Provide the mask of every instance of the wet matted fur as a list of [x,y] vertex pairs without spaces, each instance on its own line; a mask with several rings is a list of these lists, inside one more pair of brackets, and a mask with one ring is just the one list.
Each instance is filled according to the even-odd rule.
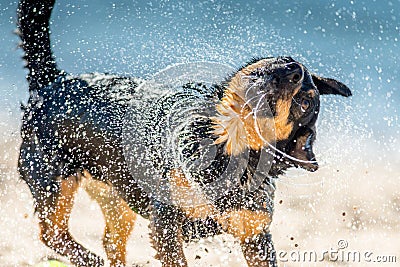
[[[19,161],[19,173],[31,190],[39,220],[41,241],[77,266],[103,266],[104,261],[77,242],[69,232],[68,223],[76,191],[79,186],[84,187],[91,197],[99,203],[106,221],[103,243],[111,266],[125,266],[126,242],[134,225],[136,214],[150,219],[152,243],[163,266],[187,266],[182,246],[185,241],[225,231],[238,239],[249,266],[275,266],[277,262],[269,229],[273,211],[274,179],[290,167],[301,167],[313,172],[318,168],[312,148],[316,133],[315,124],[318,116],[320,95],[326,94],[351,95],[350,90],[343,84],[335,80],[320,77],[312,73],[302,64],[289,57],[265,58],[254,59],[225,80],[208,88],[201,84],[188,84],[179,98],[193,96],[192,92],[215,102],[214,115],[194,122],[185,129],[190,133],[182,137],[182,144],[187,147],[182,153],[190,160],[198,151],[199,144],[204,139],[212,140],[217,149],[213,161],[205,170],[192,172],[188,178],[180,167],[173,167],[156,162],[172,185],[190,191],[194,181],[206,196],[210,185],[225,169],[231,158],[248,152],[242,175],[238,179],[237,185],[210,204],[191,207],[182,207],[168,204],[151,197],[137,184],[141,177],[133,177],[127,165],[123,150],[122,132],[124,115],[131,98],[136,96],[137,86],[143,81],[135,78],[96,74],[72,76],[58,69],[51,51],[49,32],[49,21],[55,0],[21,0],[18,10],[18,27],[27,63],[30,98],[24,110],[21,134],[22,138]],[[263,150],[273,143],[276,150],[271,167],[257,190],[247,190],[246,183],[253,178]],[[255,117],[255,110],[268,106],[270,113]],[[179,197],[179,193],[171,192],[171,197]],[[167,100],[174,101],[174,95]]]

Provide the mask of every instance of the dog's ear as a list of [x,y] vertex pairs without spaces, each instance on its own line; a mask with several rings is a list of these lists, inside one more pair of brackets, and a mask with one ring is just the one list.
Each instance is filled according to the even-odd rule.
[[341,95],[347,97],[352,95],[352,94],[349,88],[344,84],[334,79],[321,77],[315,74],[312,74],[312,78],[314,83],[319,91],[320,95],[329,94]]

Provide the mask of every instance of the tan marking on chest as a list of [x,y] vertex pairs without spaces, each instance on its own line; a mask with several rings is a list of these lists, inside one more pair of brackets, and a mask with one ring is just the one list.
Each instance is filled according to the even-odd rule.
[[[268,228],[271,222],[271,218],[268,212],[260,211],[252,211],[244,209],[240,210],[230,210],[221,214],[212,204],[203,204],[205,205],[187,206],[180,207],[189,218],[199,218],[203,219],[210,217],[217,221],[227,233],[231,234],[242,242],[247,238],[250,238],[260,233],[267,228]],[[190,193],[193,198],[202,198],[197,192],[191,192],[192,189],[189,182],[184,175],[179,169],[173,169],[168,175],[173,189],[172,191],[175,198],[181,197],[184,194]]]
[[202,194],[198,190],[194,190],[185,176],[180,169],[172,169],[167,175],[170,182],[171,188],[171,193],[174,201],[182,210],[188,217],[206,219],[204,218],[216,216],[219,212],[212,204],[208,204],[208,202]]

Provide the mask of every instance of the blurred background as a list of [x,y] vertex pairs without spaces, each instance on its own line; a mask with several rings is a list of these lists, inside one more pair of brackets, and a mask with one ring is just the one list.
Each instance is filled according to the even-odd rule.
[[[367,260],[356,262],[325,257],[323,261],[311,262],[287,256],[315,250],[320,258],[324,251],[347,244],[341,251],[348,252],[372,253],[369,266],[380,265],[378,256],[395,256],[400,263],[400,129],[399,114],[400,98],[399,63],[400,47],[400,0],[384,1],[217,1],[105,1],[61,0],[56,3],[51,24],[53,50],[60,68],[70,73],[106,72],[145,78],[172,64],[199,61],[223,62],[237,69],[254,57],[289,55],[303,63],[313,72],[342,81],[352,89],[353,96],[347,99],[336,96],[321,96],[322,108],[318,124],[318,136],[315,149],[321,168],[313,174],[297,170],[290,171],[278,181],[275,213],[271,229],[277,250],[282,253],[281,264],[287,266],[365,265]],[[40,243],[30,193],[26,185],[18,180],[16,169],[21,115],[19,103],[27,103],[28,91],[17,36],[12,33],[15,28],[17,2],[0,0],[0,7],[0,226],[0,266],[30,266],[55,255]],[[226,235],[187,246],[187,255],[192,266],[243,266],[244,260],[235,241]],[[102,256],[101,240],[103,224],[97,204],[90,202],[84,192],[80,192],[71,222],[71,227],[76,237]],[[145,266],[157,266],[147,235],[147,221],[140,219],[129,244],[128,264],[139,263]],[[396,263],[384,263],[384,266],[396,266]]]

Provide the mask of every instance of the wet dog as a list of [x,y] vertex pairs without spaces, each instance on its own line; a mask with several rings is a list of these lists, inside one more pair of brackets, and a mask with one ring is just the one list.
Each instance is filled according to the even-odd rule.
[[[126,243],[134,224],[136,213],[150,220],[152,243],[163,266],[187,266],[183,251],[183,241],[227,231],[239,240],[248,266],[273,266],[277,264],[269,229],[273,210],[274,180],[289,167],[300,167],[313,172],[318,168],[312,148],[316,134],[315,123],[319,114],[320,95],[326,94],[351,95],[350,90],[343,84],[333,79],[323,78],[312,73],[302,64],[289,57],[265,58],[254,59],[225,80],[211,86],[198,83],[188,83],[179,91],[163,97],[150,88],[138,93],[138,87],[144,81],[134,78],[95,74],[72,76],[58,69],[51,51],[49,31],[49,21],[55,0],[21,0],[18,10],[18,27],[27,63],[30,98],[25,107],[21,132],[22,140],[19,159],[19,172],[30,188],[39,220],[41,241],[77,266],[103,266],[104,261],[77,242],[69,232],[68,223],[77,187],[81,186],[99,203],[106,221],[103,244],[111,266],[125,266]],[[212,103],[207,113],[189,117],[189,121],[178,133],[177,154],[184,164],[178,165],[161,138],[170,130],[161,123],[169,114],[171,105],[183,100],[193,103]],[[144,188],[142,181],[147,178],[148,172],[160,175],[167,185],[165,198],[161,199]],[[195,202],[202,199],[208,200],[195,205],[179,205],[183,193],[189,194]],[[141,111],[140,105],[146,101],[153,111],[146,117]],[[215,181],[229,184],[224,190],[215,185]],[[201,168],[196,163],[206,157],[208,163]],[[129,151],[137,149],[138,145],[144,149],[130,156]],[[133,115],[126,121],[128,109]],[[123,138],[127,136],[133,137],[128,143]],[[125,128],[126,123],[137,128]],[[213,147],[213,152],[209,153],[208,147]]]

